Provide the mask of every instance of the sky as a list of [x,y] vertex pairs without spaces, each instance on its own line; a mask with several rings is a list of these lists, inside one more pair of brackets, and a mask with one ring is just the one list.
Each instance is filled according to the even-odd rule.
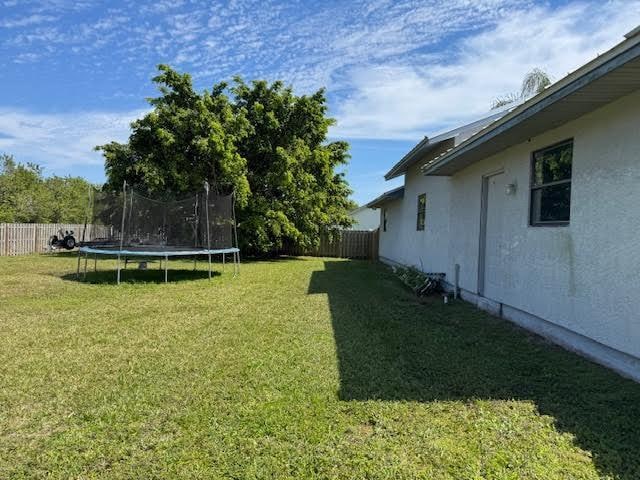
[[103,160],[92,147],[112,141],[127,141],[130,122],[150,109],[144,98],[157,94],[151,80],[160,62],[191,74],[198,90],[240,74],[246,79],[284,80],[300,95],[326,87],[330,115],[338,121],[330,131],[330,140],[347,140],[351,145],[351,161],[345,172],[359,204],[401,183],[401,179],[385,183],[383,175],[425,135],[432,136],[487,114],[493,98],[518,91],[524,75],[534,67],[543,69],[556,81],[622,40],[624,34],[640,23],[640,0],[585,1],[469,0],[390,0],[318,1],[232,0],[228,1],[162,0],[147,2],[135,0],[0,0],[0,152],[13,154],[19,162],[35,162],[45,167],[45,173],[83,176],[96,183],[104,181]]

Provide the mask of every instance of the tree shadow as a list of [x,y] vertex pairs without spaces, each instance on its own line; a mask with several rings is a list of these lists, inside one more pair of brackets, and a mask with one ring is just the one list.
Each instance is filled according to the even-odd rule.
[[50,252],[48,251],[42,252],[38,252],[38,254],[53,258],[77,258],[78,254],[77,250],[55,250]]
[[[144,270],[134,269],[129,268],[125,270],[121,270],[121,283],[153,283],[158,284],[165,283],[165,271],[152,268]],[[98,284],[117,284],[117,270],[108,270],[88,271],[85,276],[82,271],[78,277],[75,273],[66,274],[59,277],[66,281],[71,281],[79,283]],[[169,268],[167,274],[169,284],[170,283],[208,279],[208,270],[174,269]],[[211,271],[212,278],[222,275],[220,271]]]
[[247,255],[242,257],[242,263],[275,263],[295,261],[308,261],[309,259],[304,257],[296,256],[283,255],[267,256],[263,256]]
[[312,273],[308,294],[322,293],[328,296],[337,351],[340,379],[340,398],[344,400],[431,401],[485,399],[525,400],[534,402],[541,414],[553,416],[558,429],[574,434],[576,445],[592,452],[594,465],[601,473],[624,479],[640,479],[640,385],[581,357],[552,345],[536,336],[461,302],[445,305],[440,300],[424,305],[404,287],[386,267],[359,261],[325,261],[325,270]]

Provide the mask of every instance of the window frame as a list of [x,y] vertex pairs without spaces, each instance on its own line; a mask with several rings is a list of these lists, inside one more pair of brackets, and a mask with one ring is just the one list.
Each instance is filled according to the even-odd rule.
[[[417,204],[416,227],[416,231],[426,231],[426,206],[427,200],[426,193],[422,193],[417,196]],[[421,199],[424,199],[423,208],[421,211]]]
[[[571,186],[573,177],[574,139],[569,138],[531,152],[530,157],[530,173],[529,196],[529,209],[528,213],[529,221],[528,223],[530,227],[564,227],[570,225],[571,217]],[[535,221],[533,209],[534,204],[533,199],[534,192],[548,187],[569,184],[569,220],[563,221]],[[567,179],[538,184],[535,183],[535,172],[536,154],[557,148],[569,144],[572,146],[571,165],[571,176]]]

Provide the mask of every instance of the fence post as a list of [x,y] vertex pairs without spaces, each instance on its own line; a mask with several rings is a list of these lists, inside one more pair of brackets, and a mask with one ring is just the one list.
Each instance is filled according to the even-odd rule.
[[9,254],[9,244],[10,246],[9,239],[9,235],[10,231],[8,225],[8,223],[5,227],[5,249],[4,254],[8,256]]
[[34,231],[33,240],[33,252],[38,253],[39,249],[38,236],[39,225],[34,223],[33,227]]

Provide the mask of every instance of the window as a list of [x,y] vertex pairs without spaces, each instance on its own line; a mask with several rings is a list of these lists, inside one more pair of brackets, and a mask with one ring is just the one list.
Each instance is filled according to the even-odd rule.
[[387,230],[387,210],[386,208],[382,208],[383,226],[383,231],[386,232]]
[[426,194],[419,194],[417,202],[417,230],[420,231],[425,229],[426,202]]
[[544,226],[565,225],[569,224],[570,214],[571,180],[572,169],[573,139],[537,151],[532,153],[532,162],[530,212],[530,226]]

